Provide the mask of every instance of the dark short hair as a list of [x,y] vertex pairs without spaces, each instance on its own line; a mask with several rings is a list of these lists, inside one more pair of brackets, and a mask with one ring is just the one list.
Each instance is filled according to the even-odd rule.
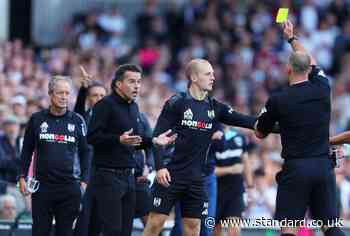
[[112,79],[111,86],[112,91],[115,87],[117,81],[122,81],[124,78],[124,74],[128,71],[137,72],[142,74],[142,68],[139,66],[135,64],[122,64],[124,65],[120,65],[116,70],[114,74],[114,78]]
[[89,94],[91,89],[95,87],[100,87],[106,90],[107,91],[106,87],[100,82],[98,81],[94,81],[88,86],[87,91],[88,95]]

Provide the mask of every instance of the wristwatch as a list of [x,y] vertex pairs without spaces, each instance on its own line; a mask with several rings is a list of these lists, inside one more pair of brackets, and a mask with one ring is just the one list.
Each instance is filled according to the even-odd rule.
[[295,36],[292,36],[292,37],[288,39],[288,43],[291,44],[293,41],[299,39]]

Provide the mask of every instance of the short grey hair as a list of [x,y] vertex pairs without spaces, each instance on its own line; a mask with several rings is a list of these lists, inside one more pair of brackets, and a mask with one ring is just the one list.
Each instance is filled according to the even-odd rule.
[[297,74],[304,74],[309,72],[310,68],[310,64],[311,62],[310,57],[308,54],[298,51],[294,52],[292,52],[289,58],[289,63],[291,66],[293,72]]
[[67,76],[55,75],[57,76],[52,76],[51,80],[49,81],[48,88],[48,93],[51,94],[54,90],[56,83],[60,81],[64,81],[69,83],[71,87],[73,86],[73,82],[71,78]]
[[1,195],[0,198],[0,211],[3,211],[5,203],[6,202],[11,202],[11,203],[16,209],[16,200],[14,196],[9,194],[4,194],[6,195]]

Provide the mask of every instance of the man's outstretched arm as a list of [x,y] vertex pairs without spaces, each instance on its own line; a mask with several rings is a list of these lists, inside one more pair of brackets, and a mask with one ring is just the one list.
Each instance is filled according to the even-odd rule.
[[338,145],[346,143],[350,143],[350,131],[346,131],[346,132],[341,133],[337,135],[330,137],[330,140],[329,141],[331,145]]
[[286,39],[287,39],[291,46],[293,50],[294,51],[298,51],[307,54],[310,58],[310,65],[317,65],[317,63],[315,59],[302,45],[297,39],[297,38],[294,33],[294,27],[290,20],[288,20],[282,24],[284,34]]
[[247,128],[253,130],[254,130],[254,125],[257,120],[257,117],[248,115],[235,111],[234,109],[227,105],[223,103],[216,101],[215,100],[215,105],[216,109],[218,112],[218,118],[219,122],[229,125],[238,127]]

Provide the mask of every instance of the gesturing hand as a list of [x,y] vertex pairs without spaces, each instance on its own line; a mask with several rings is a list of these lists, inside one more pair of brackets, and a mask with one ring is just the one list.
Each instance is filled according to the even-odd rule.
[[153,143],[159,146],[162,146],[172,144],[174,143],[177,137],[177,134],[174,134],[170,136],[168,136],[172,131],[170,128],[169,130],[161,134],[157,137],[153,138]]
[[119,139],[120,139],[120,143],[124,144],[125,145],[137,146],[141,144],[142,140],[142,138],[140,136],[136,135],[130,135],[133,131],[133,129],[129,129],[131,130],[125,132],[121,135]]
[[78,67],[80,68],[80,73],[81,71],[82,78],[81,82],[83,87],[87,88],[90,84],[92,80],[92,76],[86,72],[86,71],[83,66]]

